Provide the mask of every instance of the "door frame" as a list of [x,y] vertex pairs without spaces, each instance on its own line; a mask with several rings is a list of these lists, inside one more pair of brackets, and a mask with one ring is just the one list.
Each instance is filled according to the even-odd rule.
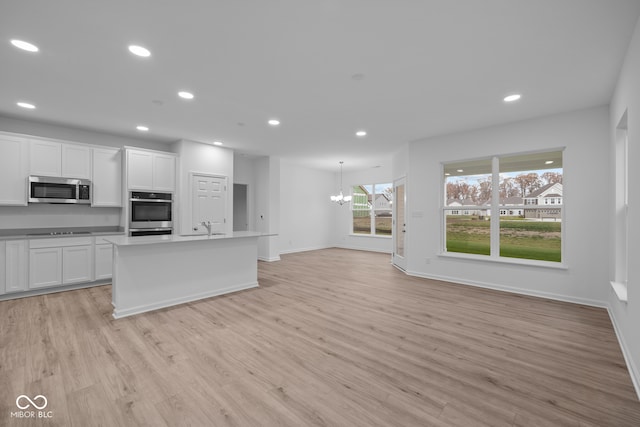
[[[406,232],[407,226],[407,181],[406,176],[402,176],[393,180],[393,188],[394,200],[392,212],[392,219],[393,217],[392,225],[393,229],[392,236],[392,261],[393,265],[406,272],[407,264],[407,236]],[[404,186],[404,197],[402,201],[404,216],[403,228],[404,240],[404,256],[399,256],[396,252],[398,234],[396,229],[397,213],[397,208],[400,202],[397,198],[396,190],[399,184]]]

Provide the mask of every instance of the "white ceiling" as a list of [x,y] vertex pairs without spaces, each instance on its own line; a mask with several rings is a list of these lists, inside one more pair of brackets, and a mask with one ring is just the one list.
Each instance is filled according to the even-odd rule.
[[[256,155],[276,155],[313,167],[338,170],[338,160],[345,160],[345,171],[389,164],[389,155],[407,141],[609,103],[640,9],[639,0],[378,0],[174,0],[3,0],[0,4],[0,115],[170,142],[182,138],[205,142],[223,141],[228,148]],[[16,37],[40,46],[40,53],[29,53],[16,49],[8,42]],[[131,55],[126,48],[132,43],[144,45],[153,53],[148,60]],[[516,104],[505,104],[501,98],[515,91],[524,95]],[[177,97],[178,90],[190,90],[197,96],[190,102]],[[15,106],[20,99],[38,105],[31,112]],[[145,136],[134,129],[140,123],[152,128]],[[273,128],[265,122],[271,118],[281,119],[281,127]],[[354,136],[358,129],[367,129],[365,139]],[[352,79],[353,74],[364,74],[361,80]]]

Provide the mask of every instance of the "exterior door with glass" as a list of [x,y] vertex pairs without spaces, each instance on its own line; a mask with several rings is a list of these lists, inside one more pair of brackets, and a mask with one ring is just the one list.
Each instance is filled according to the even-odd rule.
[[406,270],[406,185],[406,180],[404,177],[394,181],[393,188],[394,194],[393,198],[394,202],[393,207],[393,264],[402,270]]

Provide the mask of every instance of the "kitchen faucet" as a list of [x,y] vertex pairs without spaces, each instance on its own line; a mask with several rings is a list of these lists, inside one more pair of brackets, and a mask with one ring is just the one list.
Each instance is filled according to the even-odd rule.
[[212,223],[209,221],[202,221],[201,224],[202,225],[206,227],[208,234],[209,238],[212,234]]

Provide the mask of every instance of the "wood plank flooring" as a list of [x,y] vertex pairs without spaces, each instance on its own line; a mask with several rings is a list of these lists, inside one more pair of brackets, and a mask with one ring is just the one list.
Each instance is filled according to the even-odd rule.
[[[12,426],[390,426],[640,426],[640,407],[606,310],[410,277],[390,266],[388,255],[336,249],[285,255],[280,262],[259,264],[259,288],[122,319],[112,320],[111,291],[107,286],[0,302],[0,425]],[[11,419],[20,395],[46,395],[51,419]]]

